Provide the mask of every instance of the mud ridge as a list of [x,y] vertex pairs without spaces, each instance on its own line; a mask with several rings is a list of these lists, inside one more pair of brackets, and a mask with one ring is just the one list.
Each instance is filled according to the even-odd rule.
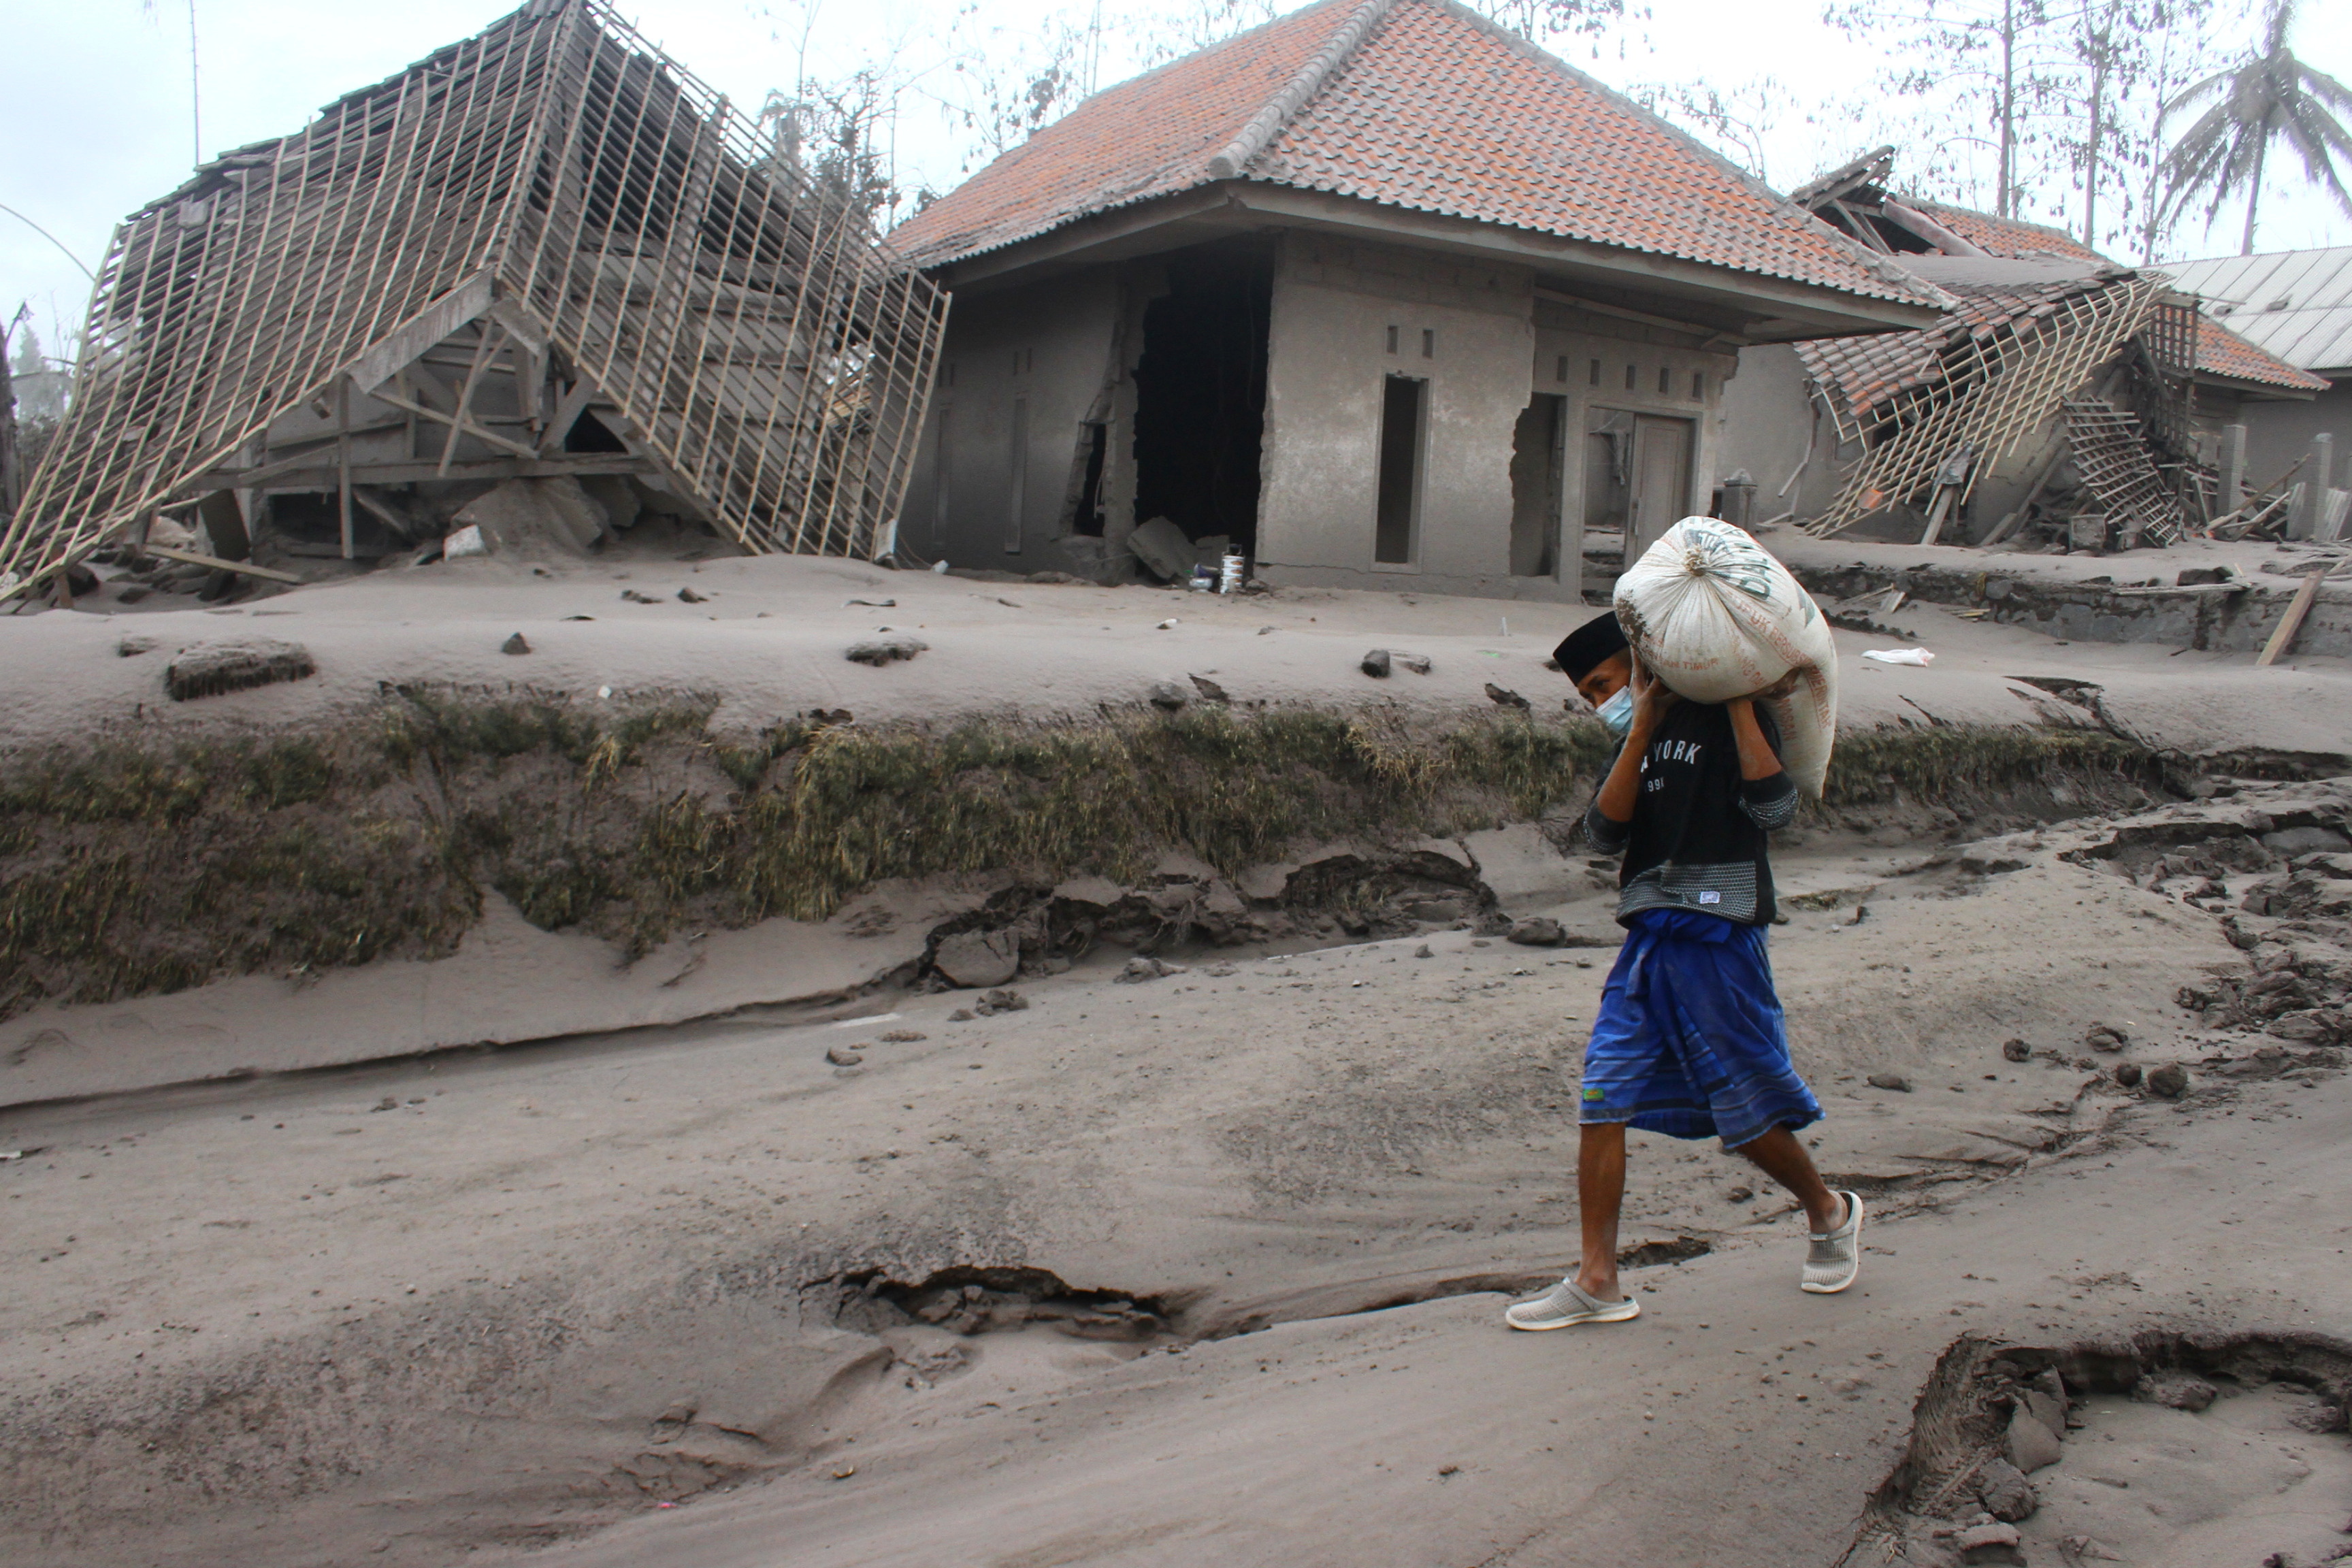
[[[1839,1568],[1895,1564],[1937,1568],[1962,1563],[2025,1563],[2017,1523],[2033,1517],[2042,1502],[2030,1474],[2063,1462],[2066,1433],[2083,1426],[2083,1403],[2092,1395],[2118,1395],[2177,1410],[2201,1412],[2226,1392],[2284,1384],[2312,1398],[2293,1418],[2298,1429],[2316,1436],[2346,1432],[2347,1400],[2352,1400],[2352,1342],[2326,1334],[2289,1331],[2181,1331],[2152,1328],[2126,1337],[2042,1345],[1964,1335],[1945,1349],[1921,1389],[1905,1453],[1870,1495]],[[2117,1559],[2086,1536],[2067,1536],[2058,1544],[2067,1563]],[[2273,1553],[2267,1561],[2277,1564],[2293,1553]]]

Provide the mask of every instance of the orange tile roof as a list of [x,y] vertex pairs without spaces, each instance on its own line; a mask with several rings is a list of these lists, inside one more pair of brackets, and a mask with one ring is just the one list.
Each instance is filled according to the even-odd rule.
[[1920,209],[1963,239],[1993,256],[2018,259],[2049,256],[2096,261],[2108,259],[2058,228],[1996,216],[1914,196],[1904,196],[1905,204]]
[[2235,333],[2226,326],[2200,314],[2198,325],[2197,368],[2200,372],[2229,379],[2315,393],[2327,391],[2332,384],[2326,379],[2303,372]]
[[1207,184],[1207,164],[1300,70],[1353,11],[1358,0],[1324,0],[1097,94],[897,226],[889,238],[899,253],[927,267],[971,256],[1034,237],[1076,218]]
[[1851,416],[1859,419],[1897,394],[1934,384],[1947,376],[1946,353],[1970,338],[1988,340],[2005,331],[2024,331],[2031,322],[2053,314],[2067,299],[2105,289],[2114,279],[2096,278],[2021,284],[1945,284],[1958,304],[1936,327],[1920,331],[1801,342],[1794,346],[1809,374],[1842,402]]
[[1097,95],[902,225],[891,241],[921,265],[940,265],[1019,241],[1085,216],[1213,182],[1209,164],[1350,25],[1372,17],[1360,45],[1309,82],[1310,91],[1241,167],[1240,177],[1614,246],[1906,304],[1944,305],[1937,290],[1876,258],[1662,121],[1451,0],[1327,0]]

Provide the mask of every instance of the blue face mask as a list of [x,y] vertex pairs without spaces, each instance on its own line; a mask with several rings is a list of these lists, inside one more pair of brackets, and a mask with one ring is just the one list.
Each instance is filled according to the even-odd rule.
[[1631,686],[1621,689],[1596,710],[1597,718],[1615,735],[1622,738],[1629,733],[1634,707]]

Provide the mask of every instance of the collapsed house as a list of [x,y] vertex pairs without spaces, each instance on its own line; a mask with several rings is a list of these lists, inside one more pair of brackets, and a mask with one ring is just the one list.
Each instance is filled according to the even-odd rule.
[[1889,192],[1894,148],[1880,148],[1792,194],[1822,220],[1947,292],[1954,307],[1929,328],[1865,339],[1821,340],[1743,353],[1740,375],[1727,394],[1723,462],[1745,469],[1760,488],[1757,505],[1825,535],[1855,529],[1927,542],[1993,544],[2017,536],[2090,549],[2173,542],[2188,532],[2284,525],[2287,495],[2246,468],[2242,410],[2277,400],[2310,401],[2327,385],[2205,318],[2164,273],[2119,267],[2057,230]]
[[2322,488],[2352,489],[2352,246],[2167,264],[2177,286],[2196,295],[2208,318],[2276,359],[2329,384],[2310,402],[2272,402],[2249,405],[2240,412],[2246,429],[2247,471],[2263,477],[2294,470],[2314,501]]
[[1447,0],[1326,0],[1098,94],[898,227],[892,241],[955,294],[934,402],[909,490],[901,540],[959,565],[1178,577],[1231,550],[1269,581],[1578,601],[1585,530],[1624,529],[1639,542],[1711,502],[1716,414],[1742,345],[1929,326],[1947,297],[1747,177],[1696,142],[1495,24]]
[[431,551],[462,520],[489,546],[583,548],[646,514],[706,526],[749,551],[868,556],[888,547],[945,321],[945,297],[877,241],[859,213],[803,174],[757,122],[678,68],[595,0],[533,0],[483,32],[329,106],[300,133],[231,152],[120,226],[92,300],[81,366],[65,426],[0,537],[0,595],[38,589],[104,541],[142,531],[165,509],[195,507],[212,558],[241,563],[258,536],[283,552],[362,559]]

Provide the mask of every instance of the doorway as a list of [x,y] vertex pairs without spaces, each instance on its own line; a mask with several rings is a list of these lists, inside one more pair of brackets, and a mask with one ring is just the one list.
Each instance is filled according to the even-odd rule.
[[1587,426],[1584,492],[1587,532],[1622,532],[1624,564],[1629,565],[1687,510],[1696,425],[1693,419],[1596,407],[1591,409]]
[[1410,565],[1416,560],[1421,451],[1423,442],[1428,382],[1423,379],[1391,374],[1385,377],[1377,474],[1374,564]]
[[1517,420],[1510,471],[1513,510],[1509,546],[1509,572],[1515,577],[1553,577],[1559,575],[1565,426],[1567,399],[1559,395],[1536,393]]
[[1143,350],[1135,373],[1136,520],[1167,517],[1193,540],[1223,536],[1231,549],[1254,556],[1260,479],[1273,261],[1271,243],[1251,239],[1222,242],[1174,253],[1165,259],[1169,291],[1149,303],[1143,319]]

